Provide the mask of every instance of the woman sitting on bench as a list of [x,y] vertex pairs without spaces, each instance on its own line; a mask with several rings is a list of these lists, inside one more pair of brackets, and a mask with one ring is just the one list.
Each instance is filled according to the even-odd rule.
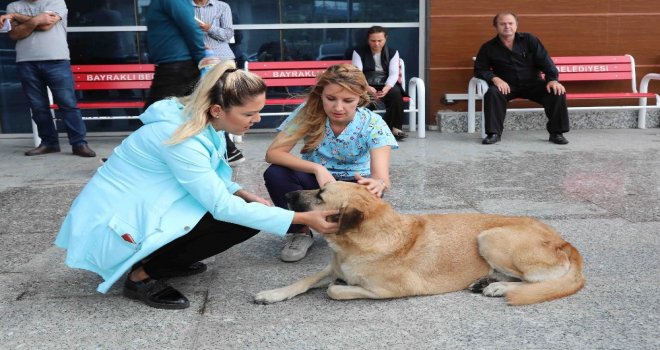
[[402,140],[408,136],[402,130],[402,125],[404,114],[403,90],[398,81],[400,73],[399,70],[399,56],[398,51],[386,45],[387,39],[387,34],[386,29],[380,26],[373,26],[367,32],[368,45],[357,47],[352,54],[352,64],[364,72],[369,85],[368,89],[370,94],[378,100],[382,100],[385,105],[386,112],[383,117],[387,124],[390,128],[396,140]]

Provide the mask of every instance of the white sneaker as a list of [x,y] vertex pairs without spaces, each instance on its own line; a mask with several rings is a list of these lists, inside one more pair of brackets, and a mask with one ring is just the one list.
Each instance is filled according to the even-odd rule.
[[293,262],[298,261],[305,257],[307,252],[309,248],[313,243],[314,239],[311,233],[290,233],[286,235],[287,242],[281,252],[281,260],[287,262]]

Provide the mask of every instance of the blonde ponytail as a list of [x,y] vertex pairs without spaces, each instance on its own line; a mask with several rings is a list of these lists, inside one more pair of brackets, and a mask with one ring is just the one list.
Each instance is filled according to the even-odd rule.
[[180,143],[200,133],[208,124],[210,120],[209,109],[217,103],[223,110],[227,111],[233,107],[243,105],[254,97],[265,92],[266,88],[265,82],[259,77],[251,73],[237,69],[233,59],[218,64],[202,77],[191,94],[178,99],[184,106],[183,112],[187,120],[180,126],[166,143],[172,145]]

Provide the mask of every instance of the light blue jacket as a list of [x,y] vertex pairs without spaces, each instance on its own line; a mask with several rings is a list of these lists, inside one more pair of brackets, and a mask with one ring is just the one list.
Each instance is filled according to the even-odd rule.
[[176,145],[164,145],[183,121],[183,105],[172,99],[155,102],[140,117],[144,125],[124,140],[114,151],[111,157],[96,173],[74,201],[62,225],[54,244],[67,250],[66,262],[70,267],[90,270],[100,275],[105,281],[98,286],[98,291],[104,293],[134,264],[166,244],[190,231],[206,212],[210,212],[215,219],[277,234],[284,235],[292,221],[294,212],[257,203],[248,203],[233,194],[241,187],[231,180],[232,172],[225,155],[226,146],[223,132],[216,132],[210,125],[199,134]]

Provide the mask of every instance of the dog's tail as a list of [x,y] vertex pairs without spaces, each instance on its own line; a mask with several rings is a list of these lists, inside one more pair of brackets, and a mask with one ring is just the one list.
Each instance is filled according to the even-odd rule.
[[506,293],[506,298],[509,305],[524,305],[538,303],[564,297],[578,292],[585,285],[585,279],[582,272],[583,263],[582,258],[578,250],[568,243],[566,243],[560,248],[567,256],[570,263],[569,269],[566,274],[561,277],[554,279],[550,279],[534,283],[523,283],[520,287],[513,289]]

